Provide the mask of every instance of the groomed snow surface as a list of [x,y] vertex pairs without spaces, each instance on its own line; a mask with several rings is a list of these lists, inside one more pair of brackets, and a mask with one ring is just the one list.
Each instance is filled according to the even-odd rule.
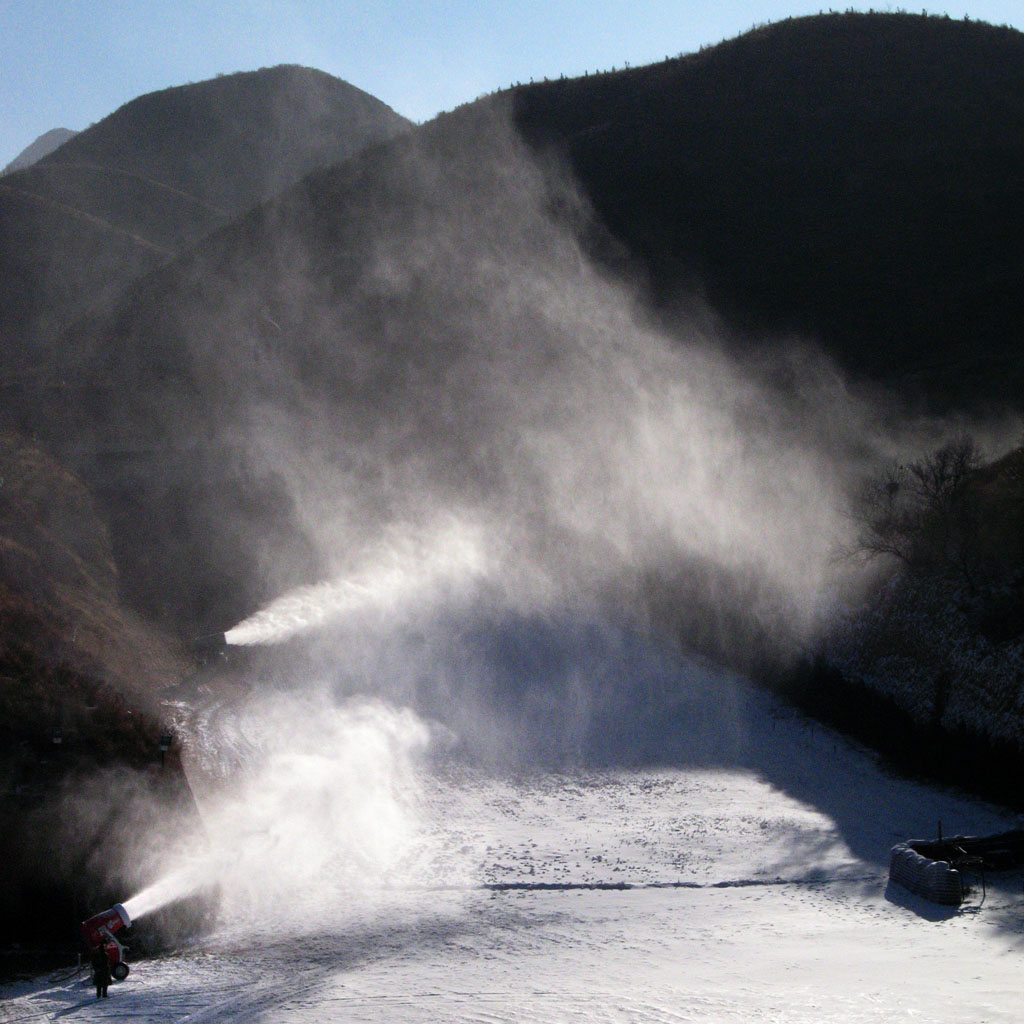
[[347,1022],[712,1022],[1019,1021],[1024,1017],[1024,904],[1020,877],[1001,876],[956,911],[932,906],[887,885],[888,848],[900,839],[933,836],[941,817],[945,833],[982,833],[1018,826],[1012,817],[977,801],[889,776],[870,755],[739,685],[726,704],[734,726],[723,757],[657,768],[510,773],[447,762],[424,768],[418,800],[424,840],[399,881],[364,890],[329,915],[286,916],[275,923],[266,912],[234,916],[216,933],[173,955],[135,962],[127,982],[112,985],[109,999],[97,1002],[84,974],[65,980],[42,978],[1,988],[0,1019],[11,1022],[53,1020]]

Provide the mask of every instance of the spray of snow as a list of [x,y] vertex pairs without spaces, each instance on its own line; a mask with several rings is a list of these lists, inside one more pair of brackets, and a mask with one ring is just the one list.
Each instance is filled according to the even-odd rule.
[[202,886],[203,879],[199,868],[196,864],[168,874],[124,902],[123,906],[130,919],[134,922],[194,892]]
[[392,536],[353,576],[293,590],[225,633],[226,643],[234,645],[253,645],[278,643],[354,612],[394,613],[437,596],[443,591],[465,590],[484,576],[488,561],[481,529],[466,520],[451,515],[428,530],[415,530],[400,536]]
[[403,878],[411,859],[421,851],[415,762],[430,742],[430,728],[412,713],[376,701],[358,700],[337,708],[324,699],[280,693],[255,698],[236,711],[233,725],[251,742],[250,762],[231,786],[201,805],[204,834],[187,837],[171,857],[161,857],[165,874],[123,904],[134,921],[204,887],[216,886],[220,893],[222,918],[229,922],[273,920],[275,927],[321,924],[362,893]]

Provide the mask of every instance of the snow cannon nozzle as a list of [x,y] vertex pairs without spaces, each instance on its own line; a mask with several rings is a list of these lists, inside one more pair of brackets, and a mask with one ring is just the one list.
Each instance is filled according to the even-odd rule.
[[193,654],[204,663],[217,659],[226,659],[228,646],[225,634],[221,632],[201,636],[192,641],[190,648]]
[[92,947],[103,945],[111,939],[114,933],[131,927],[131,918],[122,904],[115,904],[113,907],[82,922],[81,928],[83,937],[88,945]]

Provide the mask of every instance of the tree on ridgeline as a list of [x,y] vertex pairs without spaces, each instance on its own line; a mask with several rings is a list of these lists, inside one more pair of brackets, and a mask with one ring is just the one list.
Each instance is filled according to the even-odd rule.
[[980,538],[981,526],[980,497],[975,483],[981,463],[980,454],[972,438],[961,436],[917,461],[890,466],[880,477],[868,481],[857,501],[853,515],[859,526],[856,544],[858,552],[870,558],[886,556],[894,558],[908,568],[953,572],[973,594],[978,591],[981,556]]

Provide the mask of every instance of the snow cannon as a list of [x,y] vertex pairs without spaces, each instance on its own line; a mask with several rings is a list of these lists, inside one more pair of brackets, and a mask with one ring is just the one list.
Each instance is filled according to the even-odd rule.
[[191,651],[201,663],[206,664],[212,661],[226,659],[228,646],[225,634],[221,632],[201,636],[191,642]]
[[98,949],[104,949],[110,963],[112,977],[119,981],[123,980],[129,975],[129,967],[124,958],[127,949],[115,936],[116,932],[131,927],[131,919],[122,904],[115,904],[113,907],[82,922],[81,929],[82,936],[91,955]]

